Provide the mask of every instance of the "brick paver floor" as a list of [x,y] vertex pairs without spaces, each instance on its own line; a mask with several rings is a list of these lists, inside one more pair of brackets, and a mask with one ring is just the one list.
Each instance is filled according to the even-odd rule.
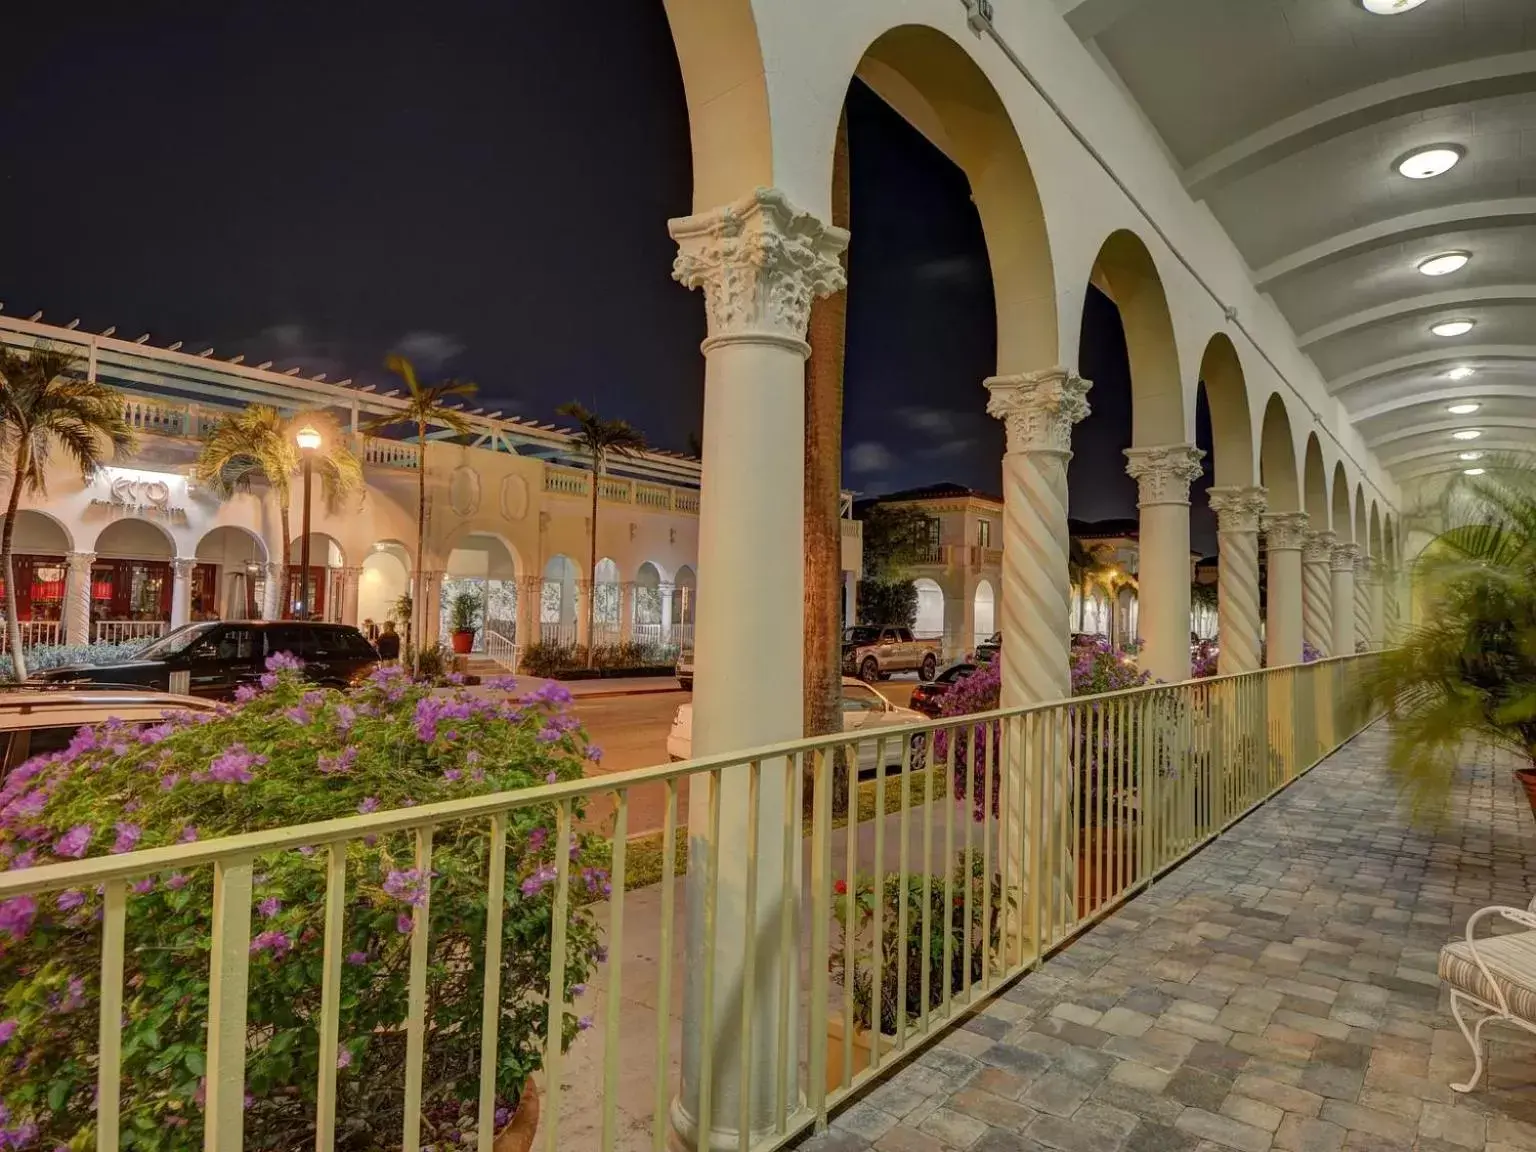
[[1536,1150],[1536,1038],[1504,1026],[1489,1028],[1492,1082],[1466,1097],[1446,1087],[1469,1076],[1471,1060],[1435,974],[1437,952],[1476,909],[1492,902],[1524,906],[1536,890],[1536,827],[1504,764],[1483,757],[1466,768],[1440,828],[1416,829],[1405,820],[1384,764],[1388,735],[1379,725],[982,1010],[971,1020],[837,1117],[830,1131],[802,1143],[807,1152],[1035,1152],[1142,1152],[1442,1150]]

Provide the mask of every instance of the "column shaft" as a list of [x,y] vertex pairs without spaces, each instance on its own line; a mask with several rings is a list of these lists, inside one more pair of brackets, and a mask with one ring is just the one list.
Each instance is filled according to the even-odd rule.
[[356,626],[358,622],[361,567],[351,566],[342,568],[343,594],[341,618],[341,623]]
[[[679,248],[672,275],[687,287],[704,289],[706,310],[703,488],[699,524],[700,583],[697,595],[692,749],[697,757],[795,739],[803,732],[803,523],[805,336],[811,301],[844,287],[839,259],[848,235],[797,209],[776,189],[760,189],[733,205],[670,223]],[[786,761],[762,764],[755,828],[749,810],[749,770],[745,765],[722,773],[715,796],[707,774],[690,780],[682,1083],[672,1110],[673,1127],[685,1147],[737,1147],[744,1091],[751,1134],[765,1134],[773,1123],[775,1066],[794,1084],[799,1073],[796,1028],[780,1051],[777,1026],[780,977],[786,964],[791,1006],[798,1003],[798,958],[780,954],[778,925],[786,910],[797,927],[798,851],[787,875],[778,846],[787,824],[799,827],[800,811],[785,809],[784,781],[795,765]],[[706,996],[711,997],[713,1025],[709,1132],[698,1131]],[[752,1075],[748,1084],[740,1062],[743,996],[751,998]],[[746,919],[747,864],[757,843],[755,920]],[[712,924],[713,986],[704,985],[706,928]],[[748,949],[753,953],[753,986],[742,987]],[[717,812],[719,838],[713,839],[704,815]],[[742,673],[741,654],[751,652],[750,670]],[[714,893],[707,886],[712,864],[716,880]]]
[[1330,560],[1335,538],[1331,531],[1310,532],[1303,549],[1304,598],[1303,605],[1303,633],[1305,642],[1321,655],[1329,655],[1333,646],[1332,623],[1332,602]]
[[1218,518],[1219,570],[1218,599],[1219,640],[1218,671],[1223,674],[1255,671],[1261,665],[1261,625],[1259,591],[1258,539],[1259,519],[1267,507],[1267,493],[1263,487],[1224,487],[1210,489],[1209,501]]
[[171,561],[173,579],[170,627],[174,629],[190,621],[191,592],[190,585],[195,559],[178,557]]
[[1354,564],[1359,549],[1354,544],[1335,545],[1331,557],[1333,642],[1331,650],[1333,656],[1352,655],[1355,651],[1355,611]]
[[1288,512],[1265,517],[1267,575],[1266,664],[1272,668],[1300,663],[1302,656],[1302,549],[1309,520],[1304,512]]
[[1362,554],[1355,560],[1354,583],[1354,610],[1355,648],[1350,649],[1353,651],[1362,646],[1368,649],[1371,645],[1370,606],[1370,559]]
[[282,587],[283,581],[284,565],[279,562],[270,562],[265,565],[265,579],[262,609],[263,618],[267,620],[277,620],[283,617],[283,606],[286,589]]
[[1380,561],[1373,561],[1367,588],[1368,614],[1368,646],[1373,650],[1378,650],[1384,646],[1386,634],[1385,607],[1384,568]]
[[1204,452],[1190,444],[1127,449],[1128,473],[1138,480],[1140,517],[1138,576],[1138,610],[1140,639],[1144,642],[1139,665],[1156,679],[1171,683],[1190,679],[1190,561],[1189,486],[1200,474]]
[[95,558],[93,553],[72,552],[67,555],[65,598],[63,617],[64,631],[63,642],[67,644],[87,644],[91,642],[90,631],[90,571]]

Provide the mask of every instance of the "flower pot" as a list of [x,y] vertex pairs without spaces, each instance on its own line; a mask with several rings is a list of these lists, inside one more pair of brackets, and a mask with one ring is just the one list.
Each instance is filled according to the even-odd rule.
[[1515,771],[1515,775],[1522,787],[1528,802],[1532,810],[1533,816],[1536,816],[1536,770],[1530,769],[1520,769]]
[[453,632],[451,639],[453,653],[460,655],[467,655],[472,651],[475,634],[475,630],[462,630]]
[[[827,1041],[826,1084],[829,1092],[841,1087],[842,1082],[844,1055],[844,1018],[840,1015],[828,1017],[827,1028]],[[853,1060],[850,1075],[850,1081],[870,1066],[874,1034],[868,1030],[855,1027],[853,1041]],[[895,1036],[880,1035],[880,1050],[882,1055],[894,1049]]]
[[493,1143],[493,1152],[530,1152],[534,1145],[540,1114],[540,1101],[536,1085],[531,1078],[526,1082],[517,1106],[509,1122],[497,1135]]

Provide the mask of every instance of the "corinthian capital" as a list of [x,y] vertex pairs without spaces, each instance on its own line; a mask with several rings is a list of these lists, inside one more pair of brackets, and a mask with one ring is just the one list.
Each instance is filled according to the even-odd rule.
[[1353,573],[1355,569],[1355,564],[1360,555],[1359,546],[1352,544],[1340,544],[1333,547],[1331,557],[1331,571],[1342,573]]
[[1263,525],[1267,540],[1267,548],[1271,551],[1286,550],[1297,551],[1301,550],[1305,542],[1310,522],[1308,515],[1303,512],[1287,512],[1265,515]]
[[839,291],[847,282],[838,256],[848,244],[848,231],[828,225],[794,206],[780,190],[760,188],[737,202],[702,214],[671,220],[668,230],[679,246],[671,275],[688,288],[704,289],[709,330],[704,349],[722,341],[736,340],[782,344],[808,356],[805,338],[812,300]]
[[1125,450],[1128,474],[1139,482],[1139,507],[1159,505],[1189,504],[1189,484],[1203,473],[1201,461],[1206,454],[1191,443]]
[[1032,373],[991,377],[984,382],[989,392],[987,413],[1005,422],[1008,453],[1053,452],[1070,458],[1072,426],[1091,412],[1086,396],[1092,384],[1068,369],[1057,367]]
[[1261,486],[1225,486],[1210,488],[1208,495],[1210,508],[1216,513],[1219,533],[1258,533],[1260,517],[1267,511],[1267,489]]
[[1371,557],[1361,554],[1354,560],[1354,570],[1357,583],[1371,583],[1377,579],[1378,569],[1377,563]]
[[1303,559],[1305,564],[1329,564],[1335,546],[1336,534],[1331,531],[1324,530],[1308,533],[1303,548]]
[[190,578],[198,561],[194,558],[176,557],[171,562],[174,580],[186,580]]

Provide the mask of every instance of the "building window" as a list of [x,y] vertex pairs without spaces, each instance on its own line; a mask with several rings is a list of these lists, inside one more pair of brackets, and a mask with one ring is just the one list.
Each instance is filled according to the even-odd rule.
[[983,548],[987,548],[991,547],[991,523],[989,519],[980,519],[978,522],[978,545]]
[[927,553],[923,559],[930,561],[935,561],[939,560],[941,546],[940,542],[941,524],[937,518],[929,517],[926,522],[927,536]]

